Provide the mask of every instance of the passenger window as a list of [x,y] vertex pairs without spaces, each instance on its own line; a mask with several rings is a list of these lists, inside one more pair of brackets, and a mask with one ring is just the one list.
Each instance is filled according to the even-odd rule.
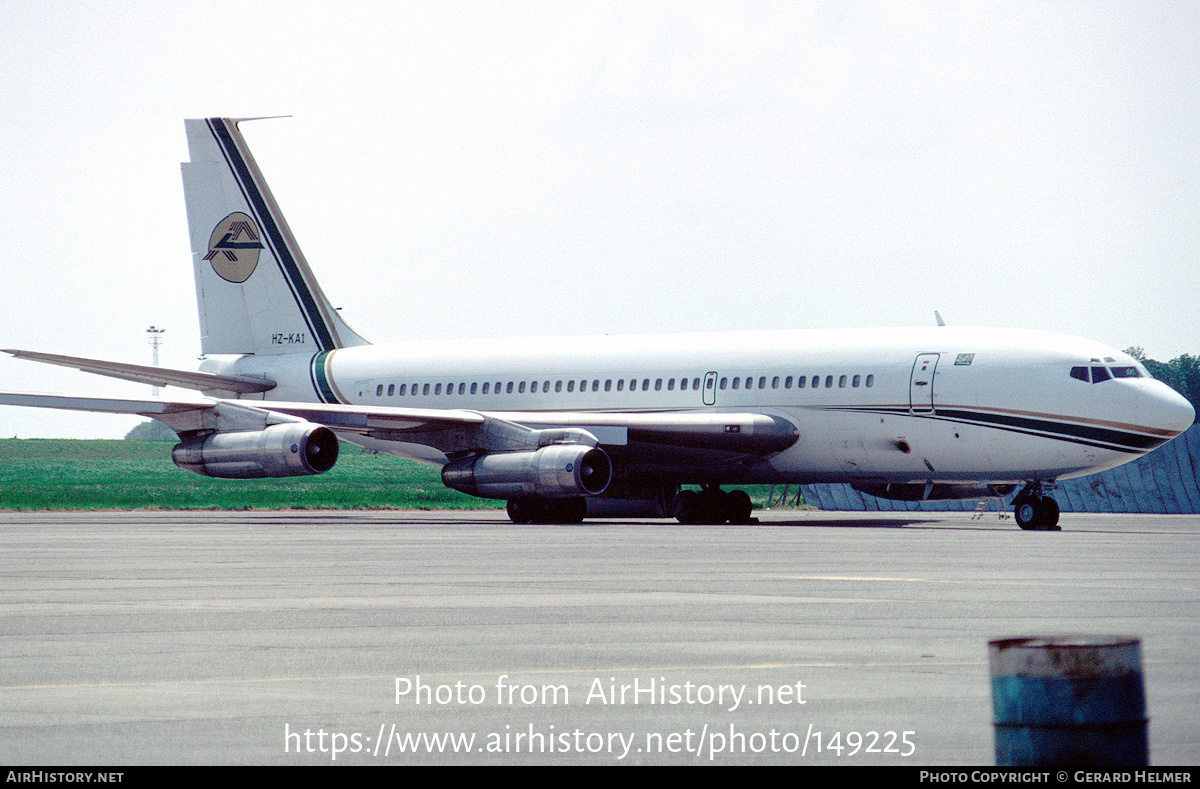
[[560,380],[555,382],[555,392],[559,394],[562,390],[562,381]]
[[407,384],[402,384],[399,386],[398,395],[403,397],[406,393]]
[[659,378],[661,379],[656,379],[655,384],[655,391],[660,391],[662,388],[663,379]]
[[489,382],[485,382],[483,385],[482,390],[482,394],[486,395],[489,394]]
[[830,389],[833,385],[833,375],[827,375],[825,381],[825,387]]
[[867,387],[873,387],[875,377],[872,373],[872,375],[868,375],[865,382]]
[[682,378],[680,381],[680,391],[684,391],[688,389],[688,379]]
[[[506,389],[506,393],[510,394],[514,391],[513,390],[514,383],[510,381],[510,382],[507,383]],[[522,387],[523,389],[523,384]]]
[[624,390],[624,379],[617,379],[617,391],[620,392]]
[[538,389],[538,381],[533,381],[530,385],[530,393],[537,393]]
[[439,383],[437,385],[436,383],[434,394],[437,395],[441,395],[442,385],[443,384]]
[[668,380],[667,391],[673,391],[675,386],[675,379],[672,378]]
[[792,386],[793,380],[793,376],[786,376],[784,383],[784,388],[789,390]]
[[772,380],[772,388],[775,389],[779,388],[780,378],[776,375]]
[[612,385],[612,379],[606,379],[604,386],[604,391],[607,392],[611,391]]
[[594,379],[592,382],[592,391],[594,392],[599,391],[599,386],[600,384],[599,379]]
[[805,388],[806,384],[806,376],[799,376],[797,379],[797,388],[801,389]]
[[851,383],[853,388],[857,388],[860,386],[861,376],[859,375],[854,375]]
[[458,394],[462,396],[465,392],[465,388],[466,386],[465,382],[461,382],[463,383],[459,383],[458,390]]
[[734,377],[732,381],[732,389],[735,390],[739,389],[740,381],[740,377]]
[[384,385],[380,384],[377,386],[376,395],[377,397],[381,397],[383,392],[383,386]]
[[424,396],[428,396],[430,391],[430,383],[425,383],[422,388],[422,393]]
[[845,388],[847,384],[847,376],[842,374],[839,378],[838,384],[839,388]]
[[722,390],[726,389],[728,379],[723,376],[720,380],[719,388]]

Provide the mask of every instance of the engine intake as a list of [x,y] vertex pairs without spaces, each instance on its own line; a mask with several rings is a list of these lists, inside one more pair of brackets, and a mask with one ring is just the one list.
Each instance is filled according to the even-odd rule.
[[275,424],[260,431],[221,432],[187,439],[173,447],[172,458],[177,466],[193,472],[211,477],[233,479],[274,478],[314,475],[328,471],[336,463],[339,447],[336,435],[328,428],[310,423]]
[[559,498],[602,494],[612,480],[612,464],[606,453],[599,448],[576,444],[549,445],[535,451],[495,453],[459,460],[442,467],[442,480],[447,487],[484,498],[511,499],[534,494],[547,498]]

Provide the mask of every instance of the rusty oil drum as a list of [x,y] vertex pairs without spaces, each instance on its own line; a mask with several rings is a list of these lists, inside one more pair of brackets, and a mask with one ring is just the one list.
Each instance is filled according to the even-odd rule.
[[1140,641],[1131,637],[1062,636],[1005,638],[988,642],[994,716],[996,764],[1002,766],[1144,766],[1148,764],[1147,724]]

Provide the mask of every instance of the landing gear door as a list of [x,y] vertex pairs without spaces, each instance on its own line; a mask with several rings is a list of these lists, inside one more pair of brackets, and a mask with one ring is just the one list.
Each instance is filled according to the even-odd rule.
[[933,411],[934,404],[933,395],[933,386],[936,367],[940,354],[932,353],[919,354],[914,364],[910,381],[910,408],[913,413],[928,413]]
[[703,403],[706,405],[714,405],[716,397],[716,384],[717,372],[709,372],[705,375],[703,387]]

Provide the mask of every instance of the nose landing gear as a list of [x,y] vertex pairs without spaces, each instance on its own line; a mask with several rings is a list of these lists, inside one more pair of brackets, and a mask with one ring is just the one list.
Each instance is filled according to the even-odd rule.
[[1058,522],[1060,511],[1056,500],[1043,491],[1042,483],[1035,480],[1026,485],[1013,500],[1014,516],[1021,529],[1030,530],[1056,531],[1060,529]]

